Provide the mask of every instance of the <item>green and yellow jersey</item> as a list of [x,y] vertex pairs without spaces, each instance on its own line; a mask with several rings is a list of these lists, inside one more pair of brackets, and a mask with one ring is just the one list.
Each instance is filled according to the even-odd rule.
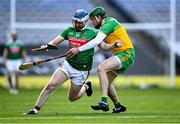
[[[87,43],[94,38],[97,34],[98,33],[94,30],[90,28],[84,28],[83,30],[79,31],[72,27],[70,27],[66,29],[60,34],[64,39],[69,41],[69,47],[71,48],[75,47],[79,47]],[[85,71],[87,71],[91,70],[93,61],[94,49],[93,47],[92,49],[91,49],[81,52],[74,57],[72,58],[67,57],[66,59],[71,66],[78,70]]]
[[122,46],[121,47],[115,48],[113,50],[113,54],[115,54],[130,48],[133,48],[132,42],[131,42],[130,38],[129,38],[127,33],[123,25],[120,23],[115,19],[111,17],[106,17],[108,18],[105,18],[103,23],[99,31],[102,32],[108,36],[105,39],[105,41],[109,44],[115,43],[116,41],[120,41],[122,42]]
[[21,42],[17,40],[18,41],[8,41],[5,45],[5,50],[6,48],[8,52],[7,59],[14,60],[21,59],[22,57],[22,53],[25,48],[22,42]]

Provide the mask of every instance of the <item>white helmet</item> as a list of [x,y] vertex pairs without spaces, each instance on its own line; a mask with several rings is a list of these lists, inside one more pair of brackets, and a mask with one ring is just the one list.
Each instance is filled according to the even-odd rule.
[[74,24],[74,27],[77,28],[75,25],[75,23],[82,23],[83,24],[82,27],[83,25],[82,29],[83,28],[88,20],[89,17],[87,12],[85,10],[81,9],[77,10],[73,15],[72,20]]

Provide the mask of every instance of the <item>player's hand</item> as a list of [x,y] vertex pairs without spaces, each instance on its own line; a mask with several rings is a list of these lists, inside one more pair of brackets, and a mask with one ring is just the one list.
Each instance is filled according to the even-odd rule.
[[121,47],[122,46],[122,42],[120,41],[116,41],[113,45],[114,48]]
[[42,51],[48,51],[49,49],[52,50],[50,49],[55,50],[59,49],[55,46],[48,44],[43,44],[45,45],[41,45],[40,48],[38,48],[32,49],[33,52]]
[[39,47],[42,49],[48,51],[48,44],[44,44]]
[[66,53],[68,57],[72,58],[73,57],[79,53],[79,49],[77,48],[72,48]]

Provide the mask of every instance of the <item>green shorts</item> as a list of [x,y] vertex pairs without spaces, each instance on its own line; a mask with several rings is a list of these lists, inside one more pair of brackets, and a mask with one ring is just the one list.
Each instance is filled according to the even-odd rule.
[[135,60],[135,52],[134,48],[130,48],[128,49],[123,51],[115,54],[114,56],[117,56],[118,60],[119,58],[122,64],[122,67],[119,69],[115,71],[120,74],[121,74],[125,72],[132,64],[133,66],[133,64]]

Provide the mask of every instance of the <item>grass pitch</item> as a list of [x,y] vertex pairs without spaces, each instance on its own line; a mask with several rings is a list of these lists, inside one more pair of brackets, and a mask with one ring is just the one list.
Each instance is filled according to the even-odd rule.
[[[129,108],[125,113],[113,114],[111,110],[109,112],[95,111],[91,110],[90,105],[96,104],[99,100],[101,95],[98,87],[94,89],[94,93],[90,98],[85,95],[79,100],[73,103],[68,101],[67,96],[67,88],[58,88],[51,96],[38,115],[22,115],[23,112],[26,112],[33,107],[39,94],[42,89],[37,89],[31,90],[33,89],[24,90],[26,89],[20,91],[19,95],[15,96],[10,94],[6,89],[0,88],[0,123],[61,123],[120,123],[180,123],[180,91],[177,89],[150,89],[144,90],[128,88],[122,89],[117,89],[119,97],[123,104],[124,104]],[[110,108],[114,107],[113,106],[112,101],[111,103],[109,99]]]

